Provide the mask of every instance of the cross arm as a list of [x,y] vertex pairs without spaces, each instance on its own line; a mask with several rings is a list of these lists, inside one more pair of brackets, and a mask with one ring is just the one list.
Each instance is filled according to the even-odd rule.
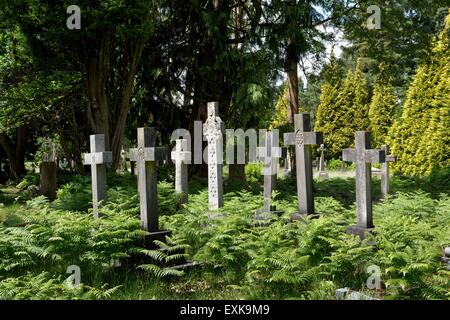
[[397,160],[396,156],[390,155],[386,155],[386,157],[385,161],[388,162],[394,162],[394,164]]
[[307,145],[319,145],[323,143],[323,133],[321,132],[304,132],[304,144]]
[[356,153],[355,149],[347,148],[342,150],[342,160],[348,162],[356,162]]
[[112,163],[113,161],[112,152],[108,151],[104,151],[106,152],[85,153],[84,155],[84,159],[83,163],[84,165],[105,164]]
[[365,150],[365,162],[368,163],[381,163],[385,162],[386,155],[384,150],[374,149],[368,149],[370,150]]

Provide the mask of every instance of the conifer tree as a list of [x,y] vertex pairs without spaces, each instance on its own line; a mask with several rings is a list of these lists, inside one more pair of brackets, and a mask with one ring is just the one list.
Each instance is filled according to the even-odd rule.
[[394,167],[395,172],[411,175],[426,175],[439,168],[448,168],[450,164],[450,43],[450,10],[442,33],[441,32],[435,44],[428,62],[419,67],[408,91],[402,115],[389,132],[388,142],[391,146],[392,153],[396,155],[398,160]]
[[321,102],[318,108],[315,129],[324,133],[324,141],[327,147],[329,156],[337,159],[341,154],[341,150],[354,144],[354,132],[360,130],[367,130],[369,126],[368,115],[368,95],[366,82],[359,63],[354,71],[349,70],[345,79],[342,84],[338,83],[333,85],[328,79],[322,87]]
[[372,137],[372,145],[378,147],[385,143],[386,138],[388,131],[392,125],[395,117],[395,111],[397,103],[397,98],[395,93],[395,89],[388,78],[383,72],[383,66],[380,66],[381,72],[377,78],[371,102],[369,108],[370,129]]

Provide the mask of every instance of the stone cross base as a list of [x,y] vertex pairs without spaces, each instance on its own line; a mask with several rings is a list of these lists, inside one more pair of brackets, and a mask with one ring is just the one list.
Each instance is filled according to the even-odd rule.
[[367,234],[369,233],[369,234],[373,232],[374,228],[368,228],[356,225],[352,225],[354,226],[349,226],[347,229],[347,233],[350,234],[359,236],[361,240],[364,240]]
[[170,231],[165,231],[161,230],[163,231],[152,232],[144,236],[144,248],[149,249],[154,249],[158,247],[154,243],[155,240],[163,242],[167,241],[166,240],[166,236],[170,236]]
[[304,221],[308,219],[315,219],[320,217],[320,214],[317,213],[313,214],[304,214],[296,213],[291,216],[291,222],[302,221]]
[[319,180],[325,180],[329,179],[329,176],[327,172],[323,171],[321,172],[319,172]]
[[270,208],[263,208],[256,211],[255,210],[254,220],[260,221],[261,220],[269,220],[276,216],[280,217],[284,212],[285,211],[278,210],[277,211],[276,206],[270,206]]

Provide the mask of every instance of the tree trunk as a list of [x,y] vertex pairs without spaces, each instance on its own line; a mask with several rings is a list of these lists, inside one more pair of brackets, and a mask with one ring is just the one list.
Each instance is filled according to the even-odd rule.
[[9,161],[10,167],[10,179],[17,181],[25,172],[25,156],[27,136],[27,129],[24,125],[16,130],[16,143],[13,143],[9,137],[4,134],[0,134],[0,145],[3,149]]

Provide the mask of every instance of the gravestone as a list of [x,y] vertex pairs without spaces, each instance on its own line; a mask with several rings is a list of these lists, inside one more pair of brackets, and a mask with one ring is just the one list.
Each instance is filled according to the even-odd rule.
[[275,188],[277,179],[278,166],[280,158],[286,158],[286,148],[282,148],[278,146],[278,137],[272,132],[266,132],[264,146],[257,148],[257,153],[258,159],[264,161],[264,167],[263,171],[264,179],[264,203],[263,208],[257,211],[255,218],[257,219],[263,219],[270,218],[270,215],[275,214],[282,215],[282,211],[276,211],[276,207],[271,205],[271,198],[272,192]]
[[39,194],[40,194],[46,197],[50,200],[56,199],[57,179],[57,167],[55,162],[51,161],[49,162],[42,162],[40,165],[40,175],[39,190]]
[[168,232],[159,230],[158,212],[157,203],[157,180],[156,161],[165,159],[167,151],[166,147],[155,147],[156,141],[156,132],[155,128],[137,128],[138,143],[138,147],[130,150],[130,160],[136,162],[136,166],[138,174],[138,188],[140,203],[140,216],[142,229],[151,233],[146,237],[145,244],[152,245],[154,239],[164,240]]
[[112,156],[112,152],[105,150],[105,138],[104,134],[90,135],[90,153],[84,154],[84,165],[91,165],[92,189],[93,213],[95,218],[98,218],[99,214],[98,210],[99,206],[99,202],[107,199],[107,195],[106,164],[112,163],[113,158]]
[[126,153],[123,147],[123,145],[120,154],[120,159],[119,170],[122,174],[128,171],[126,157]]
[[189,150],[188,145],[188,139],[177,139],[176,142],[175,150],[171,152],[171,158],[175,164],[175,188],[176,192],[183,194],[182,202],[187,202],[188,198],[188,166],[191,162],[191,158],[192,154]]
[[396,157],[392,155],[389,155],[389,147],[386,145],[382,145],[380,150],[384,150],[386,155],[385,160],[386,161],[382,163],[381,168],[381,189],[382,195],[383,197],[387,197],[389,193],[390,189],[390,183],[389,162],[391,162],[395,163],[396,161]]
[[290,177],[291,175],[292,170],[291,165],[291,159],[292,159],[290,150],[287,147],[286,152],[286,158],[284,162],[284,176],[286,177]]
[[217,210],[223,206],[223,142],[224,124],[218,115],[219,113],[219,107],[218,102],[210,102],[207,107],[208,109],[208,116],[206,121],[203,126],[203,135],[206,137],[208,145],[207,149],[208,155],[208,194],[209,210]]
[[319,167],[319,179],[324,180],[329,178],[328,172],[326,171],[325,162],[325,157],[324,152],[326,151],[326,147],[325,149],[324,144],[321,144],[317,151],[320,152]]
[[344,149],[342,155],[343,161],[352,162],[356,163],[356,198],[357,220],[357,224],[348,228],[347,231],[348,233],[360,236],[361,240],[365,238],[365,234],[374,228],[372,214],[371,180],[372,179],[371,168],[371,163],[383,163],[385,160],[385,150],[371,149],[371,141],[370,132],[362,131],[355,132],[355,149]]
[[316,216],[314,207],[313,184],[312,153],[311,145],[321,144],[323,139],[322,133],[318,132],[312,132],[310,124],[310,115],[307,113],[302,113],[300,114],[295,114],[294,119],[295,133],[284,133],[284,139],[285,145],[295,145],[296,166],[297,182],[298,206],[299,210],[298,214],[294,215],[293,219],[297,219],[307,215],[312,217]]

